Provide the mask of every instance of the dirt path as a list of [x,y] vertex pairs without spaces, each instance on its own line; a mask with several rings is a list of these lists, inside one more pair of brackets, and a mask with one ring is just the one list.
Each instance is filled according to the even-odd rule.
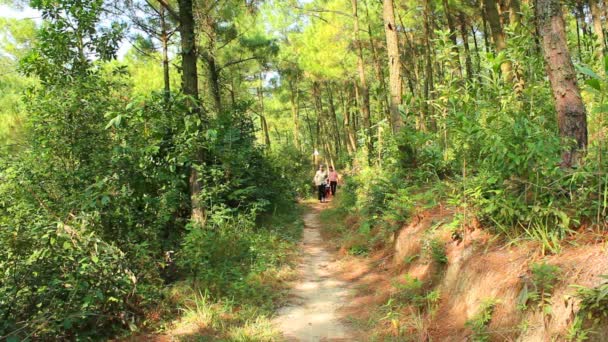
[[305,224],[301,246],[301,258],[299,268],[302,277],[293,285],[292,294],[295,299],[292,304],[279,310],[279,316],[275,319],[275,323],[288,341],[347,341],[353,336],[348,327],[340,322],[336,310],[342,306],[350,293],[345,283],[333,276],[331,271],[333,260],[332,256],[325,246],[318,230],[320,226],[319,215],[319,210],[315,209],[307,213],[303,217]]

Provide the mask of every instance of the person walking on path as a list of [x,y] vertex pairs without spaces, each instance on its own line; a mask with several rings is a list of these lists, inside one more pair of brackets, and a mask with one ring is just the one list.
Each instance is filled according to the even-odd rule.
[[322,204],[325,200],[325,187],[328,176],[327,172],[324,170],[324,166],[320,165],[318,170],[315,175],[313,180],[315,185],[316,187],[317,185],[318,195],[318,199]]
[[339,174],[334,170],[332,166],[330,166],[329,169],[328,178],[331,190],[332,197],[336,195],[338,181],[339,179]]

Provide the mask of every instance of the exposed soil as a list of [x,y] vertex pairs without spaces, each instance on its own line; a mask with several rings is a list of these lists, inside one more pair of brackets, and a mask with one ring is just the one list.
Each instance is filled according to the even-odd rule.
[[350,341],[354,339],[351,329],[341,321],[338,311],[344,304],[351,293],[347,286],[348,284],[337,277],[336,270],[338,265],[336,260],[325,244],[319,232],[320,227],[319,214],[321,206],[315,206],[312,210],[306,213],[303,218],[305,225],[301,247],[301,257],[299,267],[301,276],[297,282],[293,284],[292,293],[293,299],[290,305],[279,310],[275,323],[288,341]]

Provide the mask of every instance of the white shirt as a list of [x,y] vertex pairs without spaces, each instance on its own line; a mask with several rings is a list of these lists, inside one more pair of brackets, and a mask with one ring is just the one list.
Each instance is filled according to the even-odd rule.
[[315,175],[314,178],[314,182],[316,186],[319,186],[324,184],[327,178],[327,173],[324,171],[318,170]]

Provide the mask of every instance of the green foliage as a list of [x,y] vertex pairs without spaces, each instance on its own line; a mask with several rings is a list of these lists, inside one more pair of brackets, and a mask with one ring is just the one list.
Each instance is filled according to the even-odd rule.
[[555,286],[560,279],[561,269],[557,266],[544,263],[536,263],[531,266],[531,276],[529,282],[525,282],[518,298],[518,308],[525,310],[531,305],[536,305],[546,315],[550,315],[552,302],[551,299],[552,293]]
[[424,282],[416,278],[406,274],[402,283],[399,281],[393,282],[393,286],[398,290],[391,298],[390,301],[394,300],[396,305],[411,305],[421,313],[425,312],[429,313],[433,313],[439,302],[441,295],[438,289],[430,291],[426,291]]
[[0,293],[0,315],[3,319],[0,325],[0,334],[19,338],[26,334],[40,338],[54,338],[65,339],[95,337],[99,338],[103,331],[110,332],[119,327],[134,323],[134,317],[127,304],[136,302],[137,278],[131,270],[123,252],[99,238],[91,228],[95,225],[95,217],[76,217],[65,223],[58,222],[53,225],[46,216],[36,213],[36,209],[20,206],[21,213],[31,216],[22,218],[29,226],[16,226],[4,218],[0,223],[2,227],[0,238],[4,247],[0,255],[3,272]]
[[481,303],[477,313],[466,322],[465,326],[469,327],[473,332],[473,335],[471,337],[473,341],[490,341],[490,334],[488,330],[488,327],[491,321],[493,312],[496,305],[497,305],[497,301],[493,299],[488,299]]
[[8,146],[7,150],[17,150],[21,139],[21,127],[24,119],[25,109],[21,99],[24,91],[29,87],[35,84],[34,78],[20,76],[17,70],[18,66],[18,59],[23,57],[30,50],[35,38],[35,24],[33,20],[25,19],[21,20],[5,18],[0,18],[0,67],[3,71],[0,75],[0,92],[2,95],[0,98],[0,153]]
[[[168,103],[161,92],[144,94],[134,90],[126,66],[104,62],[115,54],[122,27],[101,19],[103,1],[67,1],[52,2],[36,1],[31,2],[47,19],[32,48],[21,62],[22,70],[39,79],[41,84],[28,90],[26,97],[28,115],[24,127],[24,147],[18,154],[2,155],[0,159],[0,235],[2,276],[0,280],[0,336],[71,339],[112,337],[123,328],[135,329],[145,318],[145,311],[158,305],[162,284],[190,276],[217,296],[238,296],[259,307],[271,308],[281,295],[262,280],[260,275],[285,263],[299,230],[287,225],[262,228],[262,214],[281,205],[281,210],[293,212],[294,183],[281,181],[300,168],[291,164],[299,155],[293,154],[286,162],[276,165],[256,144],[252,120],[246,114],[249,102],[235,103],[230,115],[206,122],[203,130],[201,117],[188,114],[183,96],[172,94]],[[191,210],[189,179],[195,168],[204,190],[194,199],[209,216],[208,225],[202,228],[188,222]]]
[[439,266],[443,266],[447,264],[448,260],[445,249],[445,245],[441,241],[437,239],[431,239],[424,242],[423,251],[429,255],[431,259]]
[[209,216],[205,225],[190,224],[181,249],[176,256],[178,265],[182,271],[189,275],[198,288],[204,289],[215,298],[237,298],[241,303],[246,302],[261,308],[273,304],[279,293],[259,282],[259,275],[267,270],[280,267],[291,255],[294,243],[299,239],[302,226],[293,209],[282,208],[283,214],[275,217],[262,227],[256,227],[253,214],[233,216],[227,210],[215,212]]
[[[580,317],[581,322],[578,322],[581,326],[586,323],[594,327],[604,324],[608,318],[608,281],[606,281],[595,288],[590,288],[574,285],[577,290],[576,296],[580,299],[580,308],[577,317]],[[579,328],[573,334],[577,339],[586,336],[586,331]],[[601,275],[600,278],[608,280],[608,275]]]

